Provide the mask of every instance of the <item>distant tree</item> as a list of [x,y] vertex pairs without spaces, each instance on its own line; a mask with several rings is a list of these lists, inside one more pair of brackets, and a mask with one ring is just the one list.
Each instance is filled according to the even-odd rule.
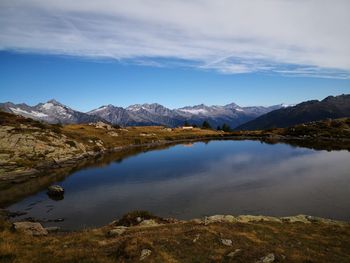
[[117,124],[113,124],[112,127],[116,129],[120,129],[121,127],[121,126]]
[[187,120],[185,121],[183,126],[186,127],[190,126],[190,125]]
[[198,128],[198,125],[196,124],[192,124],[193,129],[194,128]]
[[219,131],[221,131],[222,130],[220,126],[218,124],[217,129]]
[[222,127],[222,130],[225,132],[230,132],[231,130],[230,126],[225,123],[224,123]]
[[208,121],[204,121],[202,124],[202,128],[205,129],[212,129],[212,128]]

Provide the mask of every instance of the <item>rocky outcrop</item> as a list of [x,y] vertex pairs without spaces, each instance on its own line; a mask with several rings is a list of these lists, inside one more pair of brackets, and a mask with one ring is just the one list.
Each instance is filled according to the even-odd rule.
[[27,170],[31,167],[33,168],[47,162],[58,163],[72,158],[87,152],[86,148],[83,144],[73,140],[62,134],[46,129],[42,129],[35,127],[21,124],[20,127],[6,126],[0,126],[0,143],[1,147],[0,154],[0,175],[10,171],[21,172]]
[[237,216],[229,215],[214,215],[212,216],[205,217],[201,219],[194,219],[190,221],[194,223],[207,225],[214,223],[234,223],[238,222],[241,223],[260,222],[264,222],[287,223],[301,223],[308,224],[318,222],[329,224],[340,225],[344,222],[334,220],[317,217],[306,215],[300,215],[285,217],[277,217],[267,216],[257,215],[259,216],[253,215],[241,215]]
[[17,222],[13,224],[13,229],[16,231],[22,231],[27,234],[34,236],[44,236],[48,234],[48,232],[40,223],[32,222]]

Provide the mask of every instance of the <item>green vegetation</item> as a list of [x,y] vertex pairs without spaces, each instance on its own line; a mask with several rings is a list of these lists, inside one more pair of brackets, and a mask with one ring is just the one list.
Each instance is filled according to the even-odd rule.
[[203,129],[212,129],[212,128],[208,121],[203,121],[202,126]]

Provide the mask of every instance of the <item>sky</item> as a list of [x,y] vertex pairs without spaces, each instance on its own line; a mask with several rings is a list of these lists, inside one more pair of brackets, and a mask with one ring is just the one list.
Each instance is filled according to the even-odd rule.
[[112,104],[124,107],[136,103],[157,102],[171,108],[204,103],[210,105],[222,105],[234,102],[242,106],[261,105],[272,105],[282,103],[296,103],[311,99],[320,99],[329,96],[350,92],[350,0],[249,0],[128,0],[102,0],[98,1],[86,0],[1,0],[0,5],[0,101],[24,102],[33,105],[53,98],[78,110],[87,111],[105,104]]

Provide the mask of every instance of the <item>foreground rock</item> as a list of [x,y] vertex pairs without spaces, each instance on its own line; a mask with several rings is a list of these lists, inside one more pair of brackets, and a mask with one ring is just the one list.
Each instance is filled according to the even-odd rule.
[[14,230],[18,231],[22,231],[27,234],[34,236],[45,236],[49,233],[48,232],[40,223],[30,222],[17,222],[13,224],[13,226]]
[[140,261],[144,260],[145,259],[151,255],[152,253],[152,251],[148,249],[143,249],[141,252]]

